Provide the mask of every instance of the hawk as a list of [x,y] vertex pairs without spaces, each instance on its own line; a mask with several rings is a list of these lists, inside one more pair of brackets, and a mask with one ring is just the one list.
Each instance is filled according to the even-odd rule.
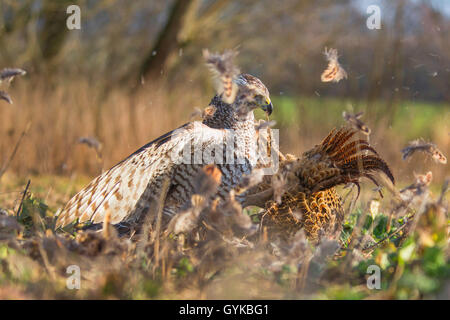
[[[221,172],[220,184],[214,197],[225,199],[231,190],[238,186],[243,176],[249,174],[257,162],[257,147],[255,121],[253,112],[254,108],[262,108],[269,116],[273,108],[267,87],[257,78],[248,74],[236,74],[234,66],[230,77],[230,64],[220,61],[221,56],[207,54],[207,62],[215,66],[219,74],[226,74],[224,90],[213,97],[202,120],[187,123],[176,129],[165,134],[145,145],[122,161],[96,178],[70,200],[58,215],[56,227],[63,227],[73,222],[97,224],[103,222],[105,215],[109,210],[111,224],[121,223],[136,224],[150,211],[151,203],[159,198],[166,188],[163,213],[165,217],[171,217],[190,204],[190,200],[195,188],[195,179],[200,173],[203,167],[208,164],[215,164]],[[234,99],[229,99],[232,90]],[[164,188],[167,180],[168,186]]]

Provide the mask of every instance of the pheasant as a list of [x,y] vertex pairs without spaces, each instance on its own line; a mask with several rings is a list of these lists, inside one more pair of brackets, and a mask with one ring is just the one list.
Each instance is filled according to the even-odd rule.
[[292,155],[287,155],[280,164],[279,172],[271,177],[265,177],[264,181],[248,194],[245,204],[266,207],[261,217],[261,226],[266,229],[269,236],[281,236],[286,239],[303,228],[308,239],[313,242],[318,242],[324,235],[337,236],[340,232],[344,218],[344,212],[340,198],[336,191],[336,186],[349,183],[357,184],[359,196],[360,188],[359,184],[360,178],[368,178],[378,186],[380,185],[373,174],[380,172],[384,173],[392,183],[396,183],[388,165],[378,155],[375,149],[365,140],[351,140],[357,131],[349,128],[333,129],[321,143],[305,153],[299,158]]
[[144,146],[116,165],[96,178],[70,200],[58,215],[55,227],[63,227],[76,221],[82,224],[88,223],[99,224],[105,219],[105,215],[109,210],[111,224],[119,224],[128,226],[140,225],[148,212],[153,212],[150,207],[160,199],[164,199],[163,208],[166,223],[175,215],[190,205],[196,178],[206,164],[216,164],[221,172],[221,182],[215,193],[210,197],[225,199],[231,190],[239,184],[243,176],[250,173],[257,162],[257,146],[253,110],[260,106],[269,116],[273,108],[267,87],[257,78],[248,74],[240,74],[231,62],[234,54],[227,53],[223,55],[206,53],[207,63],[217,72],[223,83],[222,89],[215,95],[206,111],[202,121],[191,122],[165,134]]

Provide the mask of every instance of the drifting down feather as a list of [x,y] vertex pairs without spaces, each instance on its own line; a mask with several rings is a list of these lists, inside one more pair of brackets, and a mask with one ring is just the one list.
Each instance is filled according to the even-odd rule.
[[230,50],[225,51],[223,54],[214,53],[210,53],[207,49],[203,50],[203,55],[209,68],[213,74],[216,79],[217,93],[223,95],[222,100],[226,103],[230,104],[234,102],[236,96],[237,90],[237,85],[234,81],[239,74],[239,69],[234,65],[233,60],[236,56],[237,52]]
[[336,49],[329,49],[329,51],[326,47],[324,53],[328,62],[328,66],[326,70],[322,73],[321,77],[321,81],[324,82],[338,82],[343,79],[348,77],[346,72],[339,63],[338,60],[338,53]]
[[345,120],[353,127],[361,132],[366,135],[370,135],[371,131],[369,127],[360,119],[362,116],[364,112],[359,112],[355,114],[351,114],[344,111],[342,115],[343,115],[344,120]]
[[[0,84],[4,81],[8,84],[13,80],[15,76],[21,75],[25,75],[26,73],[24,70],[16,68],[6,68],[0,71]],[[0,90],[0,100],[4,100],[10,104],[14,103],[13,102],[10,96],[7,92],[3,91]]]
[[21,75],[25,75],[26,73],[27,72],[23,70],[18,68],[6,68],[1,71],[0,72],[0,83],[5,80],[9,82],[11,82],[14,78],[16,76]]
[[443,164],[447,164],[447,159],[444,154],[440,151],[434,143],[429,142],[425,142],[424,140],[419,139],[410,142],[408,146],[401,150],[403,161],[410,157],[416,152],[419,151],[423,152],[431,156],[435,162]]

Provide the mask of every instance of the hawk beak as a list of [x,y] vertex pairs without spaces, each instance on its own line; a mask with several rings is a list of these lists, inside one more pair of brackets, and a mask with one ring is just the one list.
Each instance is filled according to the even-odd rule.
[[268,97],[266,100],[266,104],[261,106],[262,110],[265,111],[268,116],[270,116],[272,113],[273,109],[273,105]]

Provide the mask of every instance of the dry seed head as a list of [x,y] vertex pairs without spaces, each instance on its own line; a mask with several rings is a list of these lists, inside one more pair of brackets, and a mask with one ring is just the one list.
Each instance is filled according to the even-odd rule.
[[3,81],[11,82],[14,78],[16,76],[21,76],[26,74],[26,71],[18,68],[6,68],[1,71],[0,72],[0,83]]
[[213,106],[209,106],[205,108],[201,114],[201,115],[203,119],[207,118],[211,118],[214,114],[216,110],[217,109]]
[[[0,71],[0,84],[5,81],[8,85],[13,80],[15,76],[24,75],[27,73],[24,70],[16,68],[6,68]],[[13,102],[11,98],[7,92],[3,91],[0,90],[0,100],[4,100],[10,104],[14,103]]]
[[361,120],[360,121],[361,116],[362,118],[363,112],[360,112],[356,114],[351,114],[344,111],[342,115],[345,121],[351,125],[353,127],[361,132],[366,135],[370,135],[371,131],[369,127]]
[[447,159],[441,151],[437,149],[436,148],[433,152],[432,157],[437,163],[445,164],[447,163]]
[[192,195],[191,200],[192,206],[195,208],[199,208],[203,207],[204,204],[206,200],[205,197],[197,194],[193,194],[195,195]]
[[3,100],[4,100],[10,104],[14,103],[13,102],[11,98],[8,93],[4,92],[5,91],[0,91],[0,99]]
[[215,183],[220,184],[222,175],[221,171],[215,165],[211,164],[210,164],[203,167],[203,171],[207,174],[207,176],[211,177]]
[[416,180],[416,184],[422,186],[427,186],[431,183],[432,179],[432,172],[430,171],[423,175],[415,175]]
[[374,218],[378,215],[379,211],[380,202],[377,200],[372,200],[370,203],[370,212],[373,218]]
[[102,145],[96,138],[92,137],[81,137],[80,139],[79,137],[78,143],[87,145],[87,146],[96,150],[97,151],[101,151],[102,147]]
[[413,155],[417,151],[423,152],[431,156],[433,160],[437,162],[442,164],[446,164],[447,160],[444,154],[439,150],[435,144],[430,142],[426,142],[422,139],[419,139],[409,142],[408,146],[401,150],[402,154],[402,159],[405,160]]

